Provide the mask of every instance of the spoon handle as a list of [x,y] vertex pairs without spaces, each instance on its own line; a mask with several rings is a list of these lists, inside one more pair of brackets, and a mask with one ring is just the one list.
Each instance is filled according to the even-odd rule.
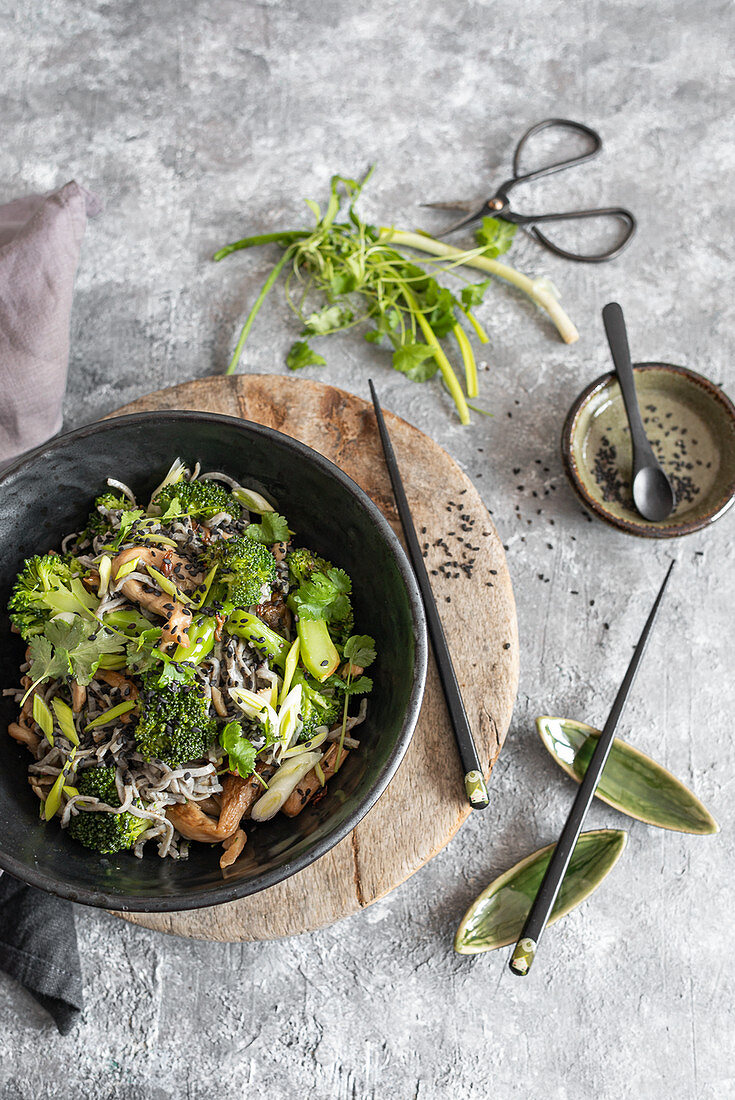
[[616,372],[621,389],[631,432],[633,447],[634,475],[640,466],[657,462],[646,434],[642,421],[635,387],[634,376],[625,324],[622,309],[616,301],[606,305],[602,311],[603,322]]

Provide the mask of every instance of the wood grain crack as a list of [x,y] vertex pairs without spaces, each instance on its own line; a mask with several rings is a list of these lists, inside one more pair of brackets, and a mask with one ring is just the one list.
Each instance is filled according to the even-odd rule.
[[354,865],[353,878],[357,900],[360,908],[364,908],[367,904],[364,896],[360,875],[359,856],[359,843],[356,828],[351,835],[351,841]]

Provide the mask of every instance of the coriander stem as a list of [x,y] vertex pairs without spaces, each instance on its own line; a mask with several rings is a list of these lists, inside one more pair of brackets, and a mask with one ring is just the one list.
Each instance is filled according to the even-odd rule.
[[438,365],[448,389],[454,401],[458,411],[460,422],[464,425],[470,424],[470,416],[465,397],[455,373],[436,336],[426,318],[419,308],[416,299],[408,286],[404,285],[401,290],[409,306],[412,314],[416,319],[427,342],[433,350]]
[[297,231],[293,230],[269,233],[245,238],[222,247],[212,257],[213,261],[218,262],[233,252],[269,243],[282,242],[290,244],[297,240],[311,235],[308,231]]
[[268,293],[274,284],[287,261],[291,258],[291,249],[289,248],[283,254],[268,276],[245,322],[231,360],[225,373],[229,375],[233,374],[241,356],[244,345],[253,323]]
[[[468,266],[487,272],[503,279],[516,286],[530,297],[538,306],[546,311],[566,343],[574,343],[578,338],[578,331],[560,304],[542,280],[530,278],[510,266],[483,256],[477,256],[464,262]],[[423,234],[398,230],[388,227],[381,227],[379,241],[397,246],[410,248],[451,260],[456,260],[463,254],[460,250]]]
[[467,397],[473,398],[478,396],[478,379],[476,363],[473,351],[469,341],[464,331],[459,324],[455,324],[452,331],[460,350],[465,367],[465,378]]
[[471,311],[461,306],[460,307],[470,323],[473,327],[478,338],[481,343],[485,344],[489,342],[489,338],[484,328]]

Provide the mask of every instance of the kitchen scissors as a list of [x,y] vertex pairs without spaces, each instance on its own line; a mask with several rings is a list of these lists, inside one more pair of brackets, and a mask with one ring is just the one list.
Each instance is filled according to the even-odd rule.
[[[522,227],[541,244],[559,256],[579,262],[597,263],[609,260],[617,256],[627,247],[637,228],[636,218],[629,210],[617,206],[527,216],[511,209],[509,195],[515,187],[584,163],[596,157],[602,149],[602,139],[596,131],[586,125],[566,119],[550,118],[535,124],[524,133],[516,147],[513,159],[513,173],[479,209],[474,209],[474,203],[428,203],[423,205],[437,208],[465,210],[467,215],[434,236],[441,238],[487,216],[499,218]],[[622,223],[622,234],[615,244],[604,250],[588,254],[573,253],[562,248],[547,237],[537,226],[541,223],[582,220],[593,218],[613,218]],[[521,173],[520,164],[524,148],[530,139],[541,132],[550,129],[570,130],[591,139],[591,147],[584,153],[545,165],[531,172]]]

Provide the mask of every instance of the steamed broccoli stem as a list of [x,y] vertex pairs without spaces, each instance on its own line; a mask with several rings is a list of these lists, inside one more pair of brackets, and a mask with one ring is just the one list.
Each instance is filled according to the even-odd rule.
[[290,647],[290,643],[280,635],[264,624],[255,614],[242,610],[236,610],[227,619],[225,628],[228,632],[244,639],[251,645],[264,653],[280,667],[284,665]]
[[[91,807],[85,810],[83,803],[78,806],[80,813],[71,817],[68,828],[69,834],[80,843],[102,854],[112,854],[132,847],[140,835],[150,827],[150,820],[137,817],[130,813],[113,814],[106,811],[96,811]],[[115,807],[120,806],[115,779],[116,768],[111,766],[89,768],[79,773],[76,788],[79,794],[97,798],[106,804]]]
[[193,664],[199,664],[213,649],[217,627],[217,620],[213,617],[206,617],[197,621],[189,628],[188,633],[190,644],[187,648],[178,644],[172,658],[176,662],[187,662]]
[[320,682],[324,680],[335,671],[339,665],[340,657],[330,636],[327,624],[324,620],[313,620],[300,617],[297,624],[297,631],[300,642],[301,660],[309,672]]

